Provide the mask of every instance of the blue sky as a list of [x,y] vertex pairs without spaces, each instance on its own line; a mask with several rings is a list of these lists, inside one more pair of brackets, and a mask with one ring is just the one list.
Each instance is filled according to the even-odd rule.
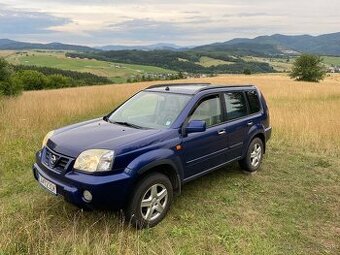
[[24,41],[39,42],[61,42],[88,45],[92,46],[109,44],[142,45],[162,42],[175,43],[181,45],[197,45],[219,41],[225,41],[237,37],[245,37],[250,38],[260,35],[268,35],[278,33],[293,35],[298,34],[310,34],[315,35],[334,32],[340,32],[340,0],[287,0],[283,1],[267,0],[215,0],[202,2],[190,0],[174,0],[170,1],[154,0],[109,1],[103,0],[84,0],[78,1],[56,0],[0,0],[0,38],[6,38]]

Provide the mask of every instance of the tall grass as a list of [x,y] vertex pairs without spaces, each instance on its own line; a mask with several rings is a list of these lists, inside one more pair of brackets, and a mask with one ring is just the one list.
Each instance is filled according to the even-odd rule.
[[[295,146],[306,147],[310,150],[322,151],[333,154],[339,152],[340,140],[339,130],[340,126],[339,110],[340,106],[340,87],[339,76],[332,76],[317,84],[292,81],[288,77],[279,75],[264,75],[250,76],[228,75],[197,80],[188,80],[184,82],[193,82],[197,81],[210,82],[218,84],[255,84],[262,90],[269,104],[272,124],[275,136],[278,140]],[[74,88],[59,90],[25,92],[21,97],[8,100],[2,103],[0,119],[1,143],[11,140],[15,137],[28,138],[33,142],[39,141],[43,134],[47,131],[71,122],[97,116],[101,116],[110,111],[116,106],[134,93],[153,83],[140,83],[138,84],[128,84],[79,88]]]
[[185,80],[185,82],[210,82],[218,84],[255,84],[262,90],[269,104],[273,135],[261,172],[252,177],[240,175],[235,164],[226,171],[221,171],[198,180],[185,186],[181,197],[177,198],[169,216],[158,226],[150,230],[136,231],[126,226],[120,214],[107,211],[84,212],[42,191],[33,179],[30,168],[34,160],[34,152],[39,149],[43,136],[48,131],[75,122],[104,115],[135,92],[154,83],[125,84],[43,91],[25,92],[21,97],[0,100],[0,254],[280,254],[335,254],[339,249],[339,217],[340,191],[338,185],[340,173],[338,157],[340,153],[340,76],[331,76],[319,84],[296,82],[283,75],[257,75],[253,76],[227,75],[212,78]]

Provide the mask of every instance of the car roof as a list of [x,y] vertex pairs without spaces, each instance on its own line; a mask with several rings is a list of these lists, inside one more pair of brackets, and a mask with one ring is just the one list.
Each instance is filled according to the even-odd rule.
[[145,89],[145,91],[160,92],[167,92],[171,93],[184,94],[193,95],[198,93],[199,92],[204,91],[208,91],[214,89],[223,89],[224,91],[229,90],[243,90],[247,88],[249,89],[253,89],[256,87],[253,85],[216,85],[208,83],[173,83],[169,84],[161,84],[153,85]]

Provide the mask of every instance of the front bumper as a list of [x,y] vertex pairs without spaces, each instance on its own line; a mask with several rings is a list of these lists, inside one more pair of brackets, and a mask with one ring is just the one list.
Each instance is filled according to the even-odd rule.
[[[35,163],[32,168],[34,177],[38,182],[39,175],[56,185],[57,191],[57,195],[62,195],[65,199],[67,201],[77,206],[90,208],[103,207],[109,207],[115,209],[124,208],[127,203],[133,181],[132,177],[124,172],[111,175],[92,175],[71,171],[64,174],[58,174],[50,170],[40,163]],[[86,190],[90,191],[93,197],[91,202],[87,202],[83,197],[83,192]]]

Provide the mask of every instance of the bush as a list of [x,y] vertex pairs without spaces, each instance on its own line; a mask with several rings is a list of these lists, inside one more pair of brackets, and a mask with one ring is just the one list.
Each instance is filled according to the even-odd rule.
[[47,87],[48,81],[47,77],[43,74],[37,71],[27,70],[23,70],[25,71],[20,71],[13,75],[13,79],[14,83],[18,83],[21,86],[26,90],[39,90],[43,89]]
[[16,83],[11,79],[7,81],[0,81],[0,94],[6,96],[17,96],[21,94],[23,89],[23,88],[20,83]]
[[19,95],[22,91],[23,87],[12,79],[13,75],[13,70],[6,60],[2,58],[0,58],[0,95],[9,96],[15,96]]
[[46,67],[31,66],[21,65],[15,65],[13,67],[16,72],[21,71],[28,70],[32,70],[37,71],[47,76],[58,74],[59,75],[70,78],[72,80],[72,84],[69,85],[71,86],[94,85],[101,84],[108,84],[112,83],[112,81],[105,77],[94,75],[96,74],[89,73],[79,72],[54,68]]
[[248,69],[244,69],[243,74],[247,75],[251,75],[251,70],[247,68]]
[[307,54],[303,54],[295,60],[291,73],[290,72],[290,77],[295,79],[299,81],[303,81],[318,82],[324,78],[326,74],[326,73],[325,69],[322,63],[322,58],[318,56]]
[[47,86],[49,88],[58,88],[71,87],[75,85],[75,83],[72,79],[59,74],[52,74],[54,75],[49,75],[47,79],[48,79]]
[[1,58],[0,59],[0,81],[8,81],[10,78],[13,72],[13,70],[9,64],[5,59]]

